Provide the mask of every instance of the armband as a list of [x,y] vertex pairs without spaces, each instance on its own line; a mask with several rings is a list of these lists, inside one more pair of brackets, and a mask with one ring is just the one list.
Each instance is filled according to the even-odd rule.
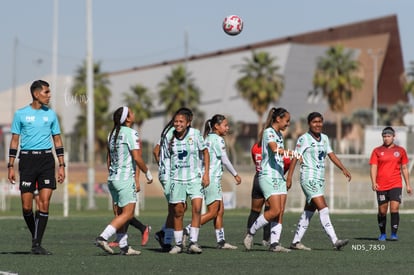
[[59,163],[59,167],[66,167],[66,164],[65,163],[61,163],[60,165]]
[[145,172],[145,176],[148,181],[152,181],[153,179],[152,175],[149,169],[148,169],[146,173]]
[[8,163],[7,168],[11,168],[15,166],[11,163]]
[[17,153],[17,149],[14,149],[10,148],[9,151],[9,157],[17,158],[16,157]]
[[63,156],[64,154],[64,148],[63,146],[61,147],[56,147],[55,150],[57,156],[60,157],[58,156]]

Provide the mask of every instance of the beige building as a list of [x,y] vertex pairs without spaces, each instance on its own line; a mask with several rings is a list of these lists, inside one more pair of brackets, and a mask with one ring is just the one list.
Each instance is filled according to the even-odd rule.
[[[271,40],[189,57],[186,65],[197,85],[202,90],[200,109],[209,117],[217,113],[221,113],[246,124],[257,124],[258,116],[239,95],[234,86],[237,79],[241,76],[236,65],[243,64],[243,58],[250,58],[253,51],[266,51],[276,58],[276,63],[285,79],[285,89],[281,98],[275,105],[287,108],[291,113],[293,121],[303,118],[310,112],[316,110],[322,112],[328,121],[334,121],[333,114],[329,111],[329,107],[323,98],[309,98],[309,92],[312,88],[312,79],[317,59],[322,56],[329,46],[335,44],[342,44],[347,48],[355,50],[356,57],[361,64],[361,76],[365,79],[363,89],[355,94],[350,104],[346,107],[345,114],[350,115],[354,111],[360,109],[372,109],[374,90],[374,64],[377,63],[378,91],[378,108],[387,108],[399,101],[408,101],[402,90],[401,77],[404,72],[397,18],[394,14],[385,17],[339,26],[329,27],[325,29]],[[143,139],[151,143],[156,142],[166,121],[158,96],[158,86],[176,65],[186,62],[183,58],[109,73],[112,95],[110,99],[111,111],[124,104],[122,95],[129,91],[130,87],[137,84],[143,85],[149,90],[155,106],[153,110],[157,115],[146,121],[141,129]],[[73,79],[69,76],[59,76],[57,87],[52,87],[53,94],[56,98],[56,106],[53,107],[61,117],[61,123],[66,135],[72,134],[80,104],[86,104],[87,99],[73,97],[70,93]],[[12,111],[30,102],[29,83],[17,87],[13,99],[11,90],[0,92],[0,125],[4,126],[3,132],[7,132],[7,127],[12,119]],[[51,76],[44,78],[51,84]]]

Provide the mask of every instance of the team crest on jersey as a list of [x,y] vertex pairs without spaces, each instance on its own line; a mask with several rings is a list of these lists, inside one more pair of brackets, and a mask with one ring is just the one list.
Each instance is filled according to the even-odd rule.
[[50,119],[46,116],[44,116],[43,119],[44,122],[48,122],[49,120]]
[[193,139],[190,137],[188,140],[188,144],[191,145],[195,144],[194,143]]
[[395,151],[393,155],[395,156],[393,157],[399,158],[400,156],[400,152],[396,151]]

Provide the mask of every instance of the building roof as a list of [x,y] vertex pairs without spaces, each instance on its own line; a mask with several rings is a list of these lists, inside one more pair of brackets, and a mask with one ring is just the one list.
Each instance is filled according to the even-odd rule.
[[[253,50],[267,51],[272,55],[277,57],[276,62],[285,78],[285,89],[281,98],[277,105],[284,106],[291,112],[293,119],[303,117],[310,111],[317,110],[324,113],[326,120],[334,121],[334,114],[330,112],[326,103],[323,99],[316,103],[308,101],[308,93],[312,88],[312,79],[317,60],[330,45],[341,44],[356,51],[358,60],[361,64],[360,74],[365,80],[362,89],[353,95],[353,100],[345,107],[345,114],[349,115],[357,109],[372,109],[374,90],[374,63],[377,62],[378,92],[378,106],[387,107],[399,101],[407,101],[407,97],[402,92],[402,85],[400,78],[404,72],[397,18],[395,15],[378,18],[275,39],[242,46],[188,57],[187,62],[188,70],[203,92],[200,109],[204,111],[208,117],[217,113],[227,114],[236,120],[251,123],[257,122],[257,116],[248,105],[238,94],[234,87],[235,82],[240,75],[235,66],[243,63],[243,58],[250,58]],[[132,85],[140,84],[148,88],[153,93],[153,97],[157,102],[158,84],[170,73],[172,68],[179,64],[186,62],[186,58],[177,59],[109,73],[114,94],[127,92]],[[165,119],[153,118],[143,124],[144,137],[155,130],[157,134],[163,127],[158,123],[164,124]],[[114,109],[123,103],[119,96],[112,103]],[[155,109],[162,109],[161,105],[155,102]]]

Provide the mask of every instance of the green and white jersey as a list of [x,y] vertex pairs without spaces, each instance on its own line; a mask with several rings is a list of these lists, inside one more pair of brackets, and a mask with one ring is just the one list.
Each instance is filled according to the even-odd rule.
[[188,128],[187,132],[182,139],[178,139],[174,137],[170,140],[168,144],[169,148],[168,152],[168,156],[170,160],[169,166],[169,170],[170,179],[176,181],[189,181],[198,177],[199,179],[201,176],[201,162],[200,151],[201,151],[207,148],[204,142],[204,140],[199,130],[192,128]]
[[210,171],[209,169],[210,178],[214,178],[221,177],[223,173],[222,156],[222,152],[226,150],[225,143],[224,139],[220,136],[214,133],[209,133],[205,139],[205,143],[208,148],[210,157]]
[[300,174],[301,180],[314,179],[324,180],[325,176],[325,159],[328,154],[332,152],[332,149],[330,145],[328,136],[322,133],[320,141],[316,140],[310,133],[306,133],[299,137],[296,146],[296,151],[301,155],[303,160],[300,167]]
[[159,179],[163,185],[167,179],[168,180],[166,169],[169,165],[169,161],[170,161],[168,156],[169,144],[173,135],[174,129],[175,131],[174,127],[171,127],[162,139],[160,139],[159,143],[160,147],[159,158]]
[[115,144],[115,132],[112,137],[108,136],[108,144],[110,156],[109,175],[107,180],[126,180],[131,178],[135,176],[136,164],[133,158],[132,159],[131,151],[136,149],[140,149],[140,145],[139,136],[137,131],[131,128],[125,126],[121,126],[118,136]]
[[282,134],[280,132],[276,132],[272,127],[269,127],[264,130],[262,138],[262,153],[261,170],[259,175],[263,175],[268,176],[272,178],[279,179],[284,179],[284,167],[283,156],[276,154],[270,149],[269,144],[270,142],[274,142],[277,144],[277,148],[284,148],[284,143]]

